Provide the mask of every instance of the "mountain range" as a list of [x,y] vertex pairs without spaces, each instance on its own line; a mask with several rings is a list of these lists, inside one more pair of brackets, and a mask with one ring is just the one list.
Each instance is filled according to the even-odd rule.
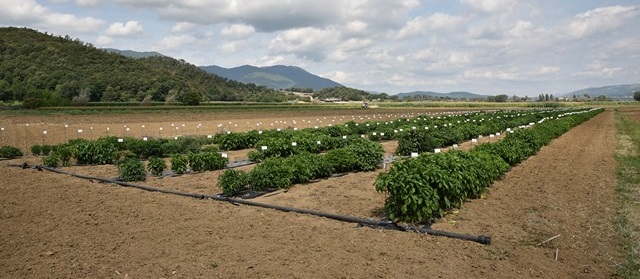
[[572,98],[574,95],[578,97],[583,96],[587,94],[592,98],[603,95],[615,100],[633,100],[634,92],[640,91],[640,84],[626,84],[624,85],[615,85],[599,87],[592,87],[571,92],[560,95],[563,97]]
[[265,67],[259,67],[247,65],[231,68],[224,68],[219,66],[212,65],[199,67],[209,73],[212,73],[225,78],[245,83],[253,83],[257,85],[261,85],[275,89],[283,89],[296,88],[303,89],[310,88],[316,91],[326,88],[337,87],[344,86],[329,79],[323,78],[312,74],[299,67],[278,65]]
[[[303,89],[310,88],[316,91],[328,88],[344,86],[334,81],[314,75],[299,67],[291,66],[277,65],[265,67],[259,67],[247,65],[231,68],[226,68],[214,65],[210,66],[199,66],[205,71],[232,80],[244,83],[251,83],[274,89],[283,89],[296,88]],[[615,100],[633,100],[633,96],[634,92],[640,91],[640,84],[624,84],[599,87],[591,87],[570,92],[558,94],[557,97],[563,97],[572,98],[573,95],[580,96],[587,94],[592,98],[603,95]],[[491,96],[461,91],[442,93],[430,91],[412,91],[414,92],[399,93],[395,95],[400,99],[407,98],[415,98],[419,96],[424,99],[465,99],[470,100],[483,99]],[[128,50],[106,49],[108,52],[117,53],[126,56],[136,58],[143,58],[157,56],[165,56],[157,52],[140,52]]]

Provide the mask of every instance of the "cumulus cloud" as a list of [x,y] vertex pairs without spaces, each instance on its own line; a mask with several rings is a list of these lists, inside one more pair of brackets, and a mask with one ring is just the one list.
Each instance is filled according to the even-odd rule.
[[480,12],[489,13],[493,13],[506,11],[512,9],[518,2],[514,0],[461,0],[460,2],[467,5],[473,9]]
[[188,22],[178,22],[172,27],[171,32],[174,33],[183,33],[188,31],[191,30],[196,27],[196,24],[195,24]]
[[172,51],[177,50],[187,45],[195,43],[199,40],[195,37],[187,34],[183,34],[181,35],[170,35],[163,38],[156,47],[161,50],[168,51]]
[[226,27],[222,29],[221,34],[228,37],[239,38],[244,38],[249,36],[255,33],[255,30],[253,26],[242,24],[233,24],[233,25]]
[[565,36],[570,39],[580,39],[595,34],[613,30],[621,26],[630,18],[634,17],[640,13],[640,7],[634,6],[610,6],[608,7],[602,7],[591,10],[575,16],[560,28],[560,35]]
[[271,41],[270,50],[276,53],[290,53],[302,58],[318,61],[322,60],[331,46],[335,45],[338,36],[335,30],[330,30],[307,27],[308,28],[301,28],[293,29],[282,32]]
[[623,69],[619,67],[611,67],[606,65],[601,61],[595,61],[586,69],[573,74],[574,76],[597,77],[611,77]]
[[404,38],[424,35],[430,32],[440,30],[449,30],[454,29],[461,25],[465,20],[465,18],[461,16],[454,16],[444,13],[437,13],[424,17],[422,16],[414,18],[406,23],[406,24],[398,33],[397,38]]
[[0,9],[0,23],[7,25],[12,25],[38,27],[44,27],[50,30],[62,32],[94,32],[101,28],[104,24],[103,20],[90,17],[79,17],[72,14],[52,12],[47,8],[39,4],[33,0],[1,0],[0,5],[3,9]]
[[137,21],[128,21],[125,23],[117,22],[110,25],[106,32],[107,36],[118,37],[129,37],[141,34],[144,31],[142,25]]

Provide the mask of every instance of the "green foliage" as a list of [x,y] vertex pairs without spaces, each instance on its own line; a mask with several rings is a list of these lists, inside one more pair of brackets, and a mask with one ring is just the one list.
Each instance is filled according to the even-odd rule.
[[171,159],[171,169],[177,174],[183,174],[187,172],[188,162],[188,157],[185,155],[179,154],[175,154]]
[[387,199],[385,203],[385,210],[391,220],[409,222],[428,222],[452,208],[460,205],[465,199],[479,197],[494,180],[498,179],[509,169],[509,165],[514,165],[534,154],[543,146],[573,127],[589,119],[603,110],[583,110],[575,114],[565,114],[560,119],[549,120],[528,129],[522,129],[508,136],[500,142],[480,145],[470,152],[452,151],[430,155],[424,155],[417,158],[394,163],[389,171],[378,176],[374,184],[377,191],[387,193]]
[[103,138],[95,141],[91,141],[87,140],[77,142],[74,144],[76,151],[75,156],[78,164],[109,164],[113,163],[114,157],[118,150],[115,144],[107,138]]
[[635,101],[640,101],[640,91],[637,91],[636,93],[635,91],[633,97]]
[[230,197],[234,195],[239,191],[244,189],[248,187],[249,174],[245,172],[232,169],[227,169],[220,175],[217,186],[222,189],[224,195]]
[[18,148],[11,146],[4,146],[0,147],[0,158],[10,159],[14,159],[23,156],[23,155],[22,151]]
[[151,157],[148,159],[148,163],[147,167],[150,173],[155,176],[161,176],[168,166],[163,158],[155,157]]
[[187,157],[188,157],[189,165],[193,171],[197,172],[208,171],[223,169],[228,164],[228,159],[223,157],[220,153],[216,152],[201,152],[197,153],[189,153]]
[[72,166],[71,165],[71,160],[74,156],[75,150],[72,145],[58,145],[53,152],[58,156],[60,160],[60,164],[64,167]]
[[260,134],[254,130],[254,131],[239,133],[224,133],[216,135],[215,142],[219,144],[219,147],[223,150],[235,150],[246,149],[255,147],[256,144],[260,138]]
[[326,160],[331,163],[332,167],[336,173],[345,173],[355,171],[358,164],[358,159],[355,154],[343,148],[332,150],[327,152],[324,156],[326,156]]
[[428,131],[415,129],[417,130],[411,130],[403,134],[398,137],[398,146],[396,149],[396,154],[405,156],[409,155],[413,152],[419,152],[417,153],[428,152],[433,152],[434,149],[442,147],[443,141],[435,137],[433,133]]
[[354,170],[359,171],[370,171],[375,170],[379,166],[383,159],[384,154],[384,150],[381,144],[369,140],[363,139],[358,139],[343,149],[345,149],[349,153],[356,159],[356,163],[354,166]]
[[40,145],[34,145],[32,146],[31,147],[31,151],[32,155],[37,156],[38,156],[42,154],[42,146]]
[[264,162],[256,166],[249,174],[249,179],[251,188],[258,191],[270,189],[276,189],[289,188],[293,180],[293,175],[296,170],[282,158],[273,157],[265,159]]
[[53,148],[49,145],[42,145],[41,148],[41,155],[47,156],[48,155],[49,155],[52,149]]
[[124,181],[144,181],[146,178],[146,171],[143,163],[135,159],[131,158],[128,158],[120,162],[119,162],[117,166],[120,173],[120,178]]
[[44,166],[52,168],[57,168],[60,164],[60,156],[56,153],[54,152],[42,158],[42,162]]

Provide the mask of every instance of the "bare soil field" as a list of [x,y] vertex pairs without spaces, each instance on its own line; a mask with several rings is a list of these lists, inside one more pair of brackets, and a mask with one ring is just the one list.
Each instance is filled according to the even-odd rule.
[[[434,224],[435,229],[493,237],[491,246],[458,240],[413,233],[368,228],[317,217],[205,200],[199,200],[148,192],[33,170],[8,167],[6,163],[39,162],[35,157],[1,162],[0,205],[0,278],[402,278],[609,278],[621,257],[613,222],[616,208],[615,185],[615,131],[613,111],[606,111],[555,140],[536,155],[510,170],[502,180],[496,182],[483,198],[466,202],[463,207]],[[258,201],[362,217],[377,217],[384,204],[384,195],[374,192],[373,181],[379,171],[353,174],[318,181],[258,198]],[[53,126],[68,123],[97,127],[119,125],[135,118],[136,127],[166,126],[177,117],[174,124],[210,129],[223,122],[251,122],[243,129],[282,120],[284,115],[242,114],[206,121],[198,117],[213,117],[206,114],[164,116],[160,115],[128,116],[33,116],[2,119],[3,123],[40,123]],[[161,179],[150,178],[143,184],[172,189],[211,194],[220,192],[215,186],[219,171]],[[335,116],[322,112],[285,116],[310,127]],[[72,167],[65,170],[114,178],[118,174],[113,166]],[[353,119],[372,117],[373,110],[364,110],[362,115],[354,115]],[[387,153],[394,149],[394,142],[384,143]],[[340,113],[329,111],[342,121]],[[246,150],[233,154],[240,158]],[[539,244],[556,235],[556,239]]]

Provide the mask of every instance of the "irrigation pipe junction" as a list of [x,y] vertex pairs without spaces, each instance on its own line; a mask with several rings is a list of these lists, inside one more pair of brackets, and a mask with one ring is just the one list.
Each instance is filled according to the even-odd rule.
[[125,187],[129,187],[147,191],[200,199],[206,199],[230,203],[236,205],[244,205],[272,209],[285,212],[291,212],[327,218],[340,221],[358,224],[358,225],[392,230],[417,232],[437,236],[441,236],[458,239],[476,242],[482,244],[491,245],[491,236],[477,236],[444,231],[427,228],[394,223],[389,221],[376,220],[335,214],[306,209],[281,206],[279,205],[269,204],[217,195],[207,195],[163,189],[149,186],[134,184],[126,182],[109,179],[78,174],[64,171],[39,165],[31,165],[24,163],[19,165],[9,165],[15,167],[20,167],[24,169],[29,169],[46,170],[55,173],[69,175],[74,177],[106,183],[110,183]]

